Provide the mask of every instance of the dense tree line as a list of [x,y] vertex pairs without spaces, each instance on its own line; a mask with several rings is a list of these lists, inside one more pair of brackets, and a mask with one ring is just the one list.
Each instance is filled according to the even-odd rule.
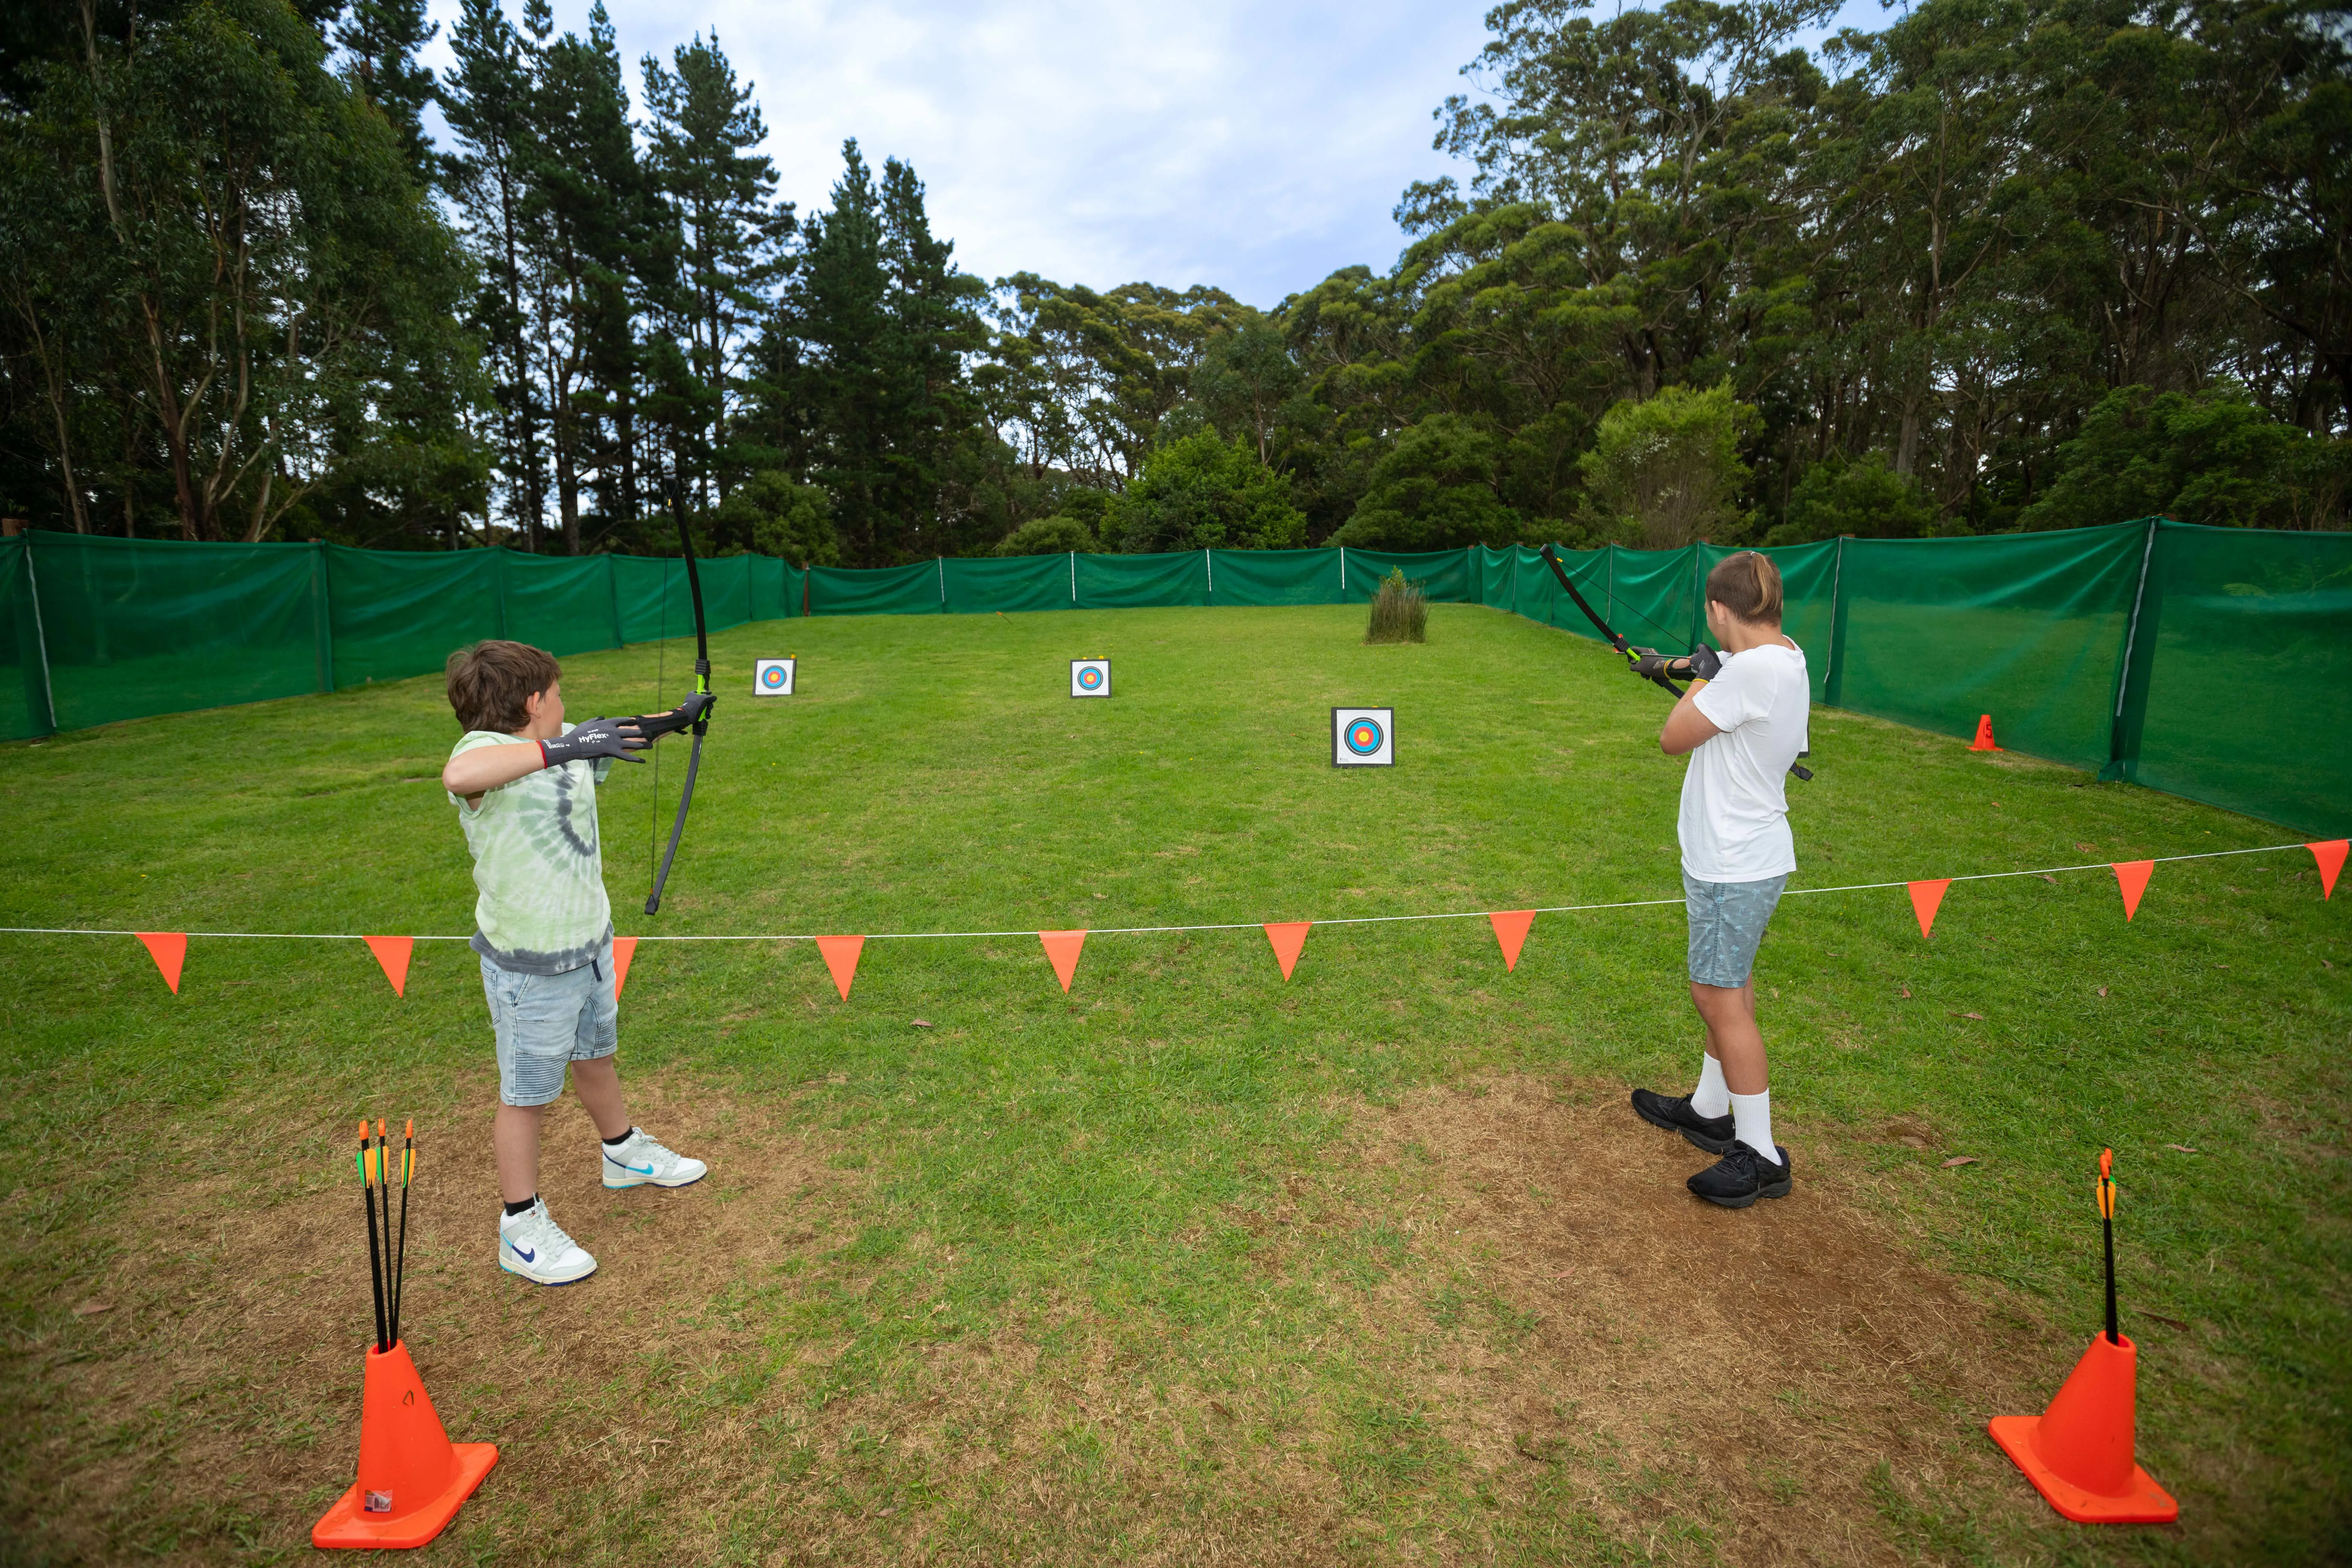
[[825,210],[780,201],[759,105],[713,36],[628,66],[600,3],[562,31],[545,0],[463,0],[438,79],[417,62],[435,30],[416,0],[79,0],[0,19],[0,510],[46,526],[130,535],[659,552],[685,520],[706,548],[864,566],[952,553],[1351,544],[1407,549],[1546,538],[1661,544],[2061,528],[2152,513],[2245,526],[2344,527],[2352,487],[2352,86],[2341,12],[2245,0],[1927,0],[1884,29],[1799,47],[1835,9],[1827,0],[1680,1],[1601,17],[1582,0],[1506,0],[1437,132],[1466,176],[1414,185],[1395,213],[1409,242],[1391,268],[1349,268],[1262,312],[1215,289],[974,279],[930,226],[916,172],[848,143]]

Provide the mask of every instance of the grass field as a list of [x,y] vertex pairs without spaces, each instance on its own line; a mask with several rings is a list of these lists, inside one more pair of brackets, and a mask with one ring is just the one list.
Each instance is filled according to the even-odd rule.
[[[1757,973],[1795,1197],[1731,1214],[1681,1191],[1703,1157],[1623,1110],[1630,1085],[1686,1089],[1697,1059],[1676,906],[1539,917],[1514,973],[1483,921],[1318,927],[1286,985],[1257,930],[1091,938],[1066,997],[1034,937],[871,943],[845,1004],[808,943],[647,943],[624,994],[622,1068],[638,1121],[714,1168],[696,1189],[604,1194],[583,1112],[552,1112],[542,1190],[603,1269],[579,1289],[541,1291],[496,1270],[488,1124],[496,1080],[476,959],[459,943],[421,943],[402,1000],[360,943],[194,941],[176,998],[132,940],[0,936],[0,1559],[12,1563],[287,1562],[352,1472],[367,1290],[347,1138],[362,1110],[420,1126],[408,1338],[453,1437],[499,1442],[502,1461],[425,1561],[542,1563],[2315,1563],[2352,1555],[2345,1135],[2352,1107],[2352,928],[2300,852],[2162,866],[2131,924],[2107,872],[1956,885],[1926,942],[1900,889],[1788,900]],[[825,620],[740,628],[716,639],[723,700],[663,915],[641,918],[650,828],[667,826],[684,748],[601,792],[608,881],[623,933],[992,931],[1275,921],[1674,898],[1678,763],[1654,750],[1664,701],[1598,647],[1483,608],[1439,605],[1425,646],[1363,647],[1361,607]],[[0,750],[0,924],[457,934],[471,930],[469,863],[436,774],[456,732],[435,679],[112,727]],[[1792,810],[1805,887],[2101,861],[2292,841],[2286,829],[1826,710]],[[2099,1317],[2093,1160],[2116,1149],[2125,1327],[2141,1342],[2139,1457],[2184,1505],[2178,1528],[2089,1531],[2053,1516],[1983,1435],[1985,1417],[2043,1405]],[[646,647],[565,661],[573,715],[651,708],[658,651]],[[1381,773],[1328,766],[1328,706],[1393,703],[1401,763]],[[754,655],[800,654],[801,696],[744,697]],[[1069,657],[1114,658],[1114,700],[1065,697]]]

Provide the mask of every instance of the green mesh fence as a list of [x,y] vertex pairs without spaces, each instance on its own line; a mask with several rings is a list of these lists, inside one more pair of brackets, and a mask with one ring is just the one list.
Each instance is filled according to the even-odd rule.
[[[2337,741],[2352,678],[2352,535],[2215,530],[2144,520],[2106,528],[1987,539],[1832,541],[1771,551],[1785,580],[1787,632],[1806,650],[1817,700],[1954,736],[1990,713],[2001,745],[2334,837],[2352,830],[2352,762]],[[484,637],[513,637],[562,654],[691,635],[695,618],[682,560],[629,557],[548,558],[499,550],[426,554],[313,545],[199,545],[42,532],[0,542],[0,739],[436,672],[451,649]],[[799,569],[768,557],[732,555],[698,563],[711,628],[804,615],[986,614],[1080,608],[1361,604],[1397,569],[1434,601],[1481,604],[1598,639],[1535,549],[1471,549],[1416,554],[1331,549],[940,560],[881,570]],[[1680,653],[1703,634],[1705,574],[1729,551],[1701,544],[1672,552],[1609,548],[1558,552],[1580,594],[1632,643]]]
[[2347,690],[2352,690],[2352,535],[2202,529],[2167,522],[2156,528],[2126,679],[2116,711],[2115,754],[2105,774],[2335,837],[2352,835],[2352,750],[2345,742]]

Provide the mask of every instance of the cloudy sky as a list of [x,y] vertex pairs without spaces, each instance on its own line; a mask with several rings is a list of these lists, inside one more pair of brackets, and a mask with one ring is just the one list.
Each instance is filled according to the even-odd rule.
[[[1435,109],[1484,41],[1484,0],[1194,0],[1181,5],[1109,0],[607,0],[625,59],[667,52],[697,32],[715,32],[742,78],[755,84],[784,195],[806,210],[824,207],[844,138],[856,136],[874,162],[898,155],[926,181],[934,230],[954,239],[961,266],[989,279],[1021,269],[1101,288],[1140,279],[1177,287],[1209,282],[1265,307],[1352,262],[1386,268],[1402,245],[1390,214],[1409,182],[1456,170],[1430,146]],[[589,0],[552,0],[559,29],[583,30]],[[1879,0],[1847,0],[1847,22],[1881,26]],[[446,39],[456,0],[432,0]],[[446,66],[446,47],[437,42],[427,59]]]

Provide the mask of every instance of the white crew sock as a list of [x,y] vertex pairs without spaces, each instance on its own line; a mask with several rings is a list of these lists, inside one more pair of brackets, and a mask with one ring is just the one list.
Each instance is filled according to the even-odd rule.
[[1699,1115],[1713,1118],[1728,1114],[1730,1100],[1727,1087],[1719,1060],[1712,1055],[1704,1056],[1699,1083],[1690,1097],[1693,1110]]
[[1752,1095],[1729,1094],[1730,1110],[1735,1121],[1735,1136],[1773,1164],[1782,1163],[1773,1139],[1769,1090]]

